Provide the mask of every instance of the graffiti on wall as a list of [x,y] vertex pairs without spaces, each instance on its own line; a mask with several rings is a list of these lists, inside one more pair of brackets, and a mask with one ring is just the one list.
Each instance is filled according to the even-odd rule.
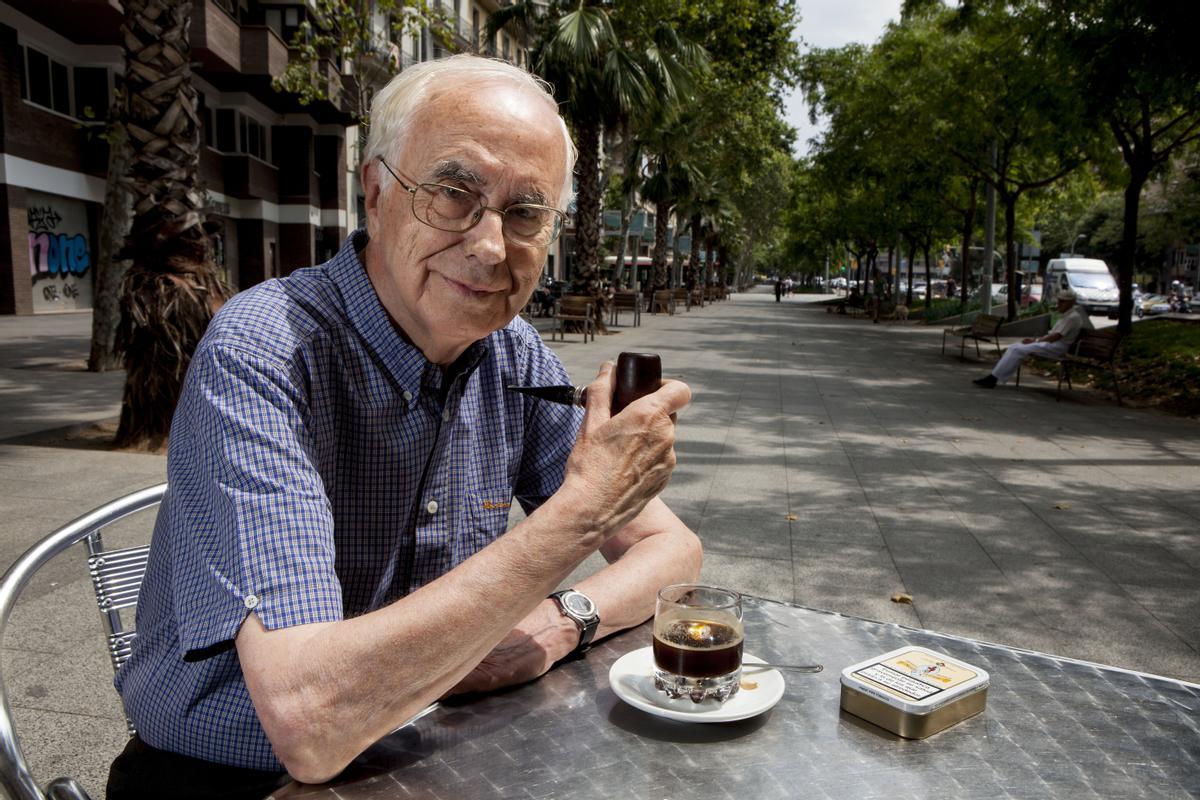
[[29,231],[29,251],[31,275],[35,283],[42,278],[59,275],[66,276],[70,275],[79,276],[84,275],[90,267],[90,251],[85,233],[74,233],[56,230],[63,218],[50,206],[38,207],[29,207],[27,211]]
[[79,200],[29,191],[27,198],[28,249],[34,311],[54,311],[91,307],[93,259],[88,233],[88,216],[85,204]]

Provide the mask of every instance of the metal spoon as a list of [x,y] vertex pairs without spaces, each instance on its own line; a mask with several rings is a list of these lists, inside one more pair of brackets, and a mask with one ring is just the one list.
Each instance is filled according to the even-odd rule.
[[770,669],[807,673],[820,673],[823,669],[823,664],[799,665],[790,665],[755,662],[743,662],[743,669],[753,668]]

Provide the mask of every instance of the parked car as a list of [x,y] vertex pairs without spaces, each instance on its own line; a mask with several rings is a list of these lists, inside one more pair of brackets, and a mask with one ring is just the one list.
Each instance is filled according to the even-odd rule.
[[[1043,296],[1043,284],[1033,284],[1029,286],[1023,287],[1024,295],[1020,303],[1020,308],[1026,308],[1040,302]],[[1008,296],[1006,285],[1001,284],[993,293],[993,303],[998,304],[1007,305]]]

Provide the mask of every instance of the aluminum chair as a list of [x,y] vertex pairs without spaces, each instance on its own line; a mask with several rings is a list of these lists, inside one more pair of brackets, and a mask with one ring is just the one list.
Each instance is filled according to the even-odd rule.
[[[0,643],[17,599],[31,577],[51,559],[82,540],[86,543],[89,567],[114,672],[128,657],[135,632],[131,623],[122,619],[121,612],[131,615],[136,604],[149,551],[148,546],[104,551],[101,534],[104,528],[131,514],[154,507],[160,503],[167,487],[164,483],[128,495],[101,506],[57,530],[33,546],[12,565],[0,580]],[[30,774],[14,730],[6,689],[0,675],[0,783],[10,800],[92,800],[74,778],[58,777],[41,789]]]

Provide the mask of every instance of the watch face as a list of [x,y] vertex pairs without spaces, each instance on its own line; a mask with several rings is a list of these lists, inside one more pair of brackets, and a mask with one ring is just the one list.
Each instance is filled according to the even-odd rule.
[[595,612],[595,608],[593,602],[584,594],[577,592],[571,592],[564,595],[562,598],[564,606],[574,613],[582,617],[591,617]]

